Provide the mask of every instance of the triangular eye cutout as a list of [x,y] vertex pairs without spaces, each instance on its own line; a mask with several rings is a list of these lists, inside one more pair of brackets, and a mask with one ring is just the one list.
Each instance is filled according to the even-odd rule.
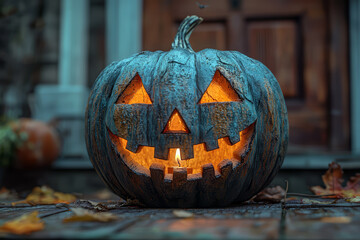
[[126,104],[152,104],[151,100],[148,94],[145,89],[141,79],[139,75],[137,73],[135,76],[121,94],[117,101],[118,105],[119,103]]
[[171,115],[162,133],[171,134],[175,133],[178,134],[185,134],[190,133],[190,132],[185,122],[181,116],[177,109],[175,109]]
[[238,95],[232,87],[228,80],[217,70],[215,73],[213,78],[209,86],[201,98],[199,102],[199,104],[209,103],[216,102],[224,102],[239,101],[240,99]]

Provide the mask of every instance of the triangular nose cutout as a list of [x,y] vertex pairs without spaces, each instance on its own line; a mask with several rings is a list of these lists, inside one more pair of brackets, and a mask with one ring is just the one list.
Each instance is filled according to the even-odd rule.
[[190,132],[185,122],[181,116],[177,109],[175,109],[171,115],[162,133],[169,134],[185,134],[190,133]]

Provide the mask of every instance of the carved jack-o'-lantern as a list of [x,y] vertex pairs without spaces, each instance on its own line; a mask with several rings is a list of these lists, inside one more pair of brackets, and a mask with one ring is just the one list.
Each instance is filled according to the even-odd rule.
[[203,20],[195,15],[186,18],[180,26],[171,50],[167,52],[142,52],[122,61],[113,63],[102,72],[95,83],[89,99],[86,118],[87,144],[90,158],[97,172],[108,186],[116,193],[123,198],[137,199],[148,206],[163,207],[192,207],[223,206],[233,202],[247,200],[270,183],[282,164],[287,147],[288,137],[288,127],[287,112],[282,93],[277,81],[270,71],[261,63],[235,51],[221,51],[206,49],[196,53],[192,49],[188,41],[191,31]]

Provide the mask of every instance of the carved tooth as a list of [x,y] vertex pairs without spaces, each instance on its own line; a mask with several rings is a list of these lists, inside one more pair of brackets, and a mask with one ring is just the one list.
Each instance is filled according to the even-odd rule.
[[240,134],[238,133],[233,133],[235,134],[230,134],[229,136],[229,140],[232,145],[240,141]]
[[202,166],[202,178],[205,179],[210,179],[215,178],[215,174],[214,167],[212,163],[207,163]]
[[212,139],[214,140],[209,140],[205,142],[206,148],[207,151],[211,151],[219,148],[218,141],[217,139]]
[[158,143],[155,147],[155,150],[154,157],[157,158],[165,160],[168,160],[169,152],[169,148],[167,146],[159,144]]
[[194,158],[194,153],[193,146],[190,146],[186,148],[180,148],[181,155],[182,159],[189,159]]
[[187,169],[185,168],[174,168],[173,171],[173,183],[177,185],[181,185],[185,183],[187,180]]
[[126,149],[132,152],[137,153],[138,147],[139,147],[138,144],[137,145],[135,141],[131,141],[129,139],[126,145]]
[[222,160],[218,165],[219,170],[220,168],[220,172],[223,177],[227,178],[231,173],[233,169],[233,165],[232,161],[228,159],[226,159]]
[[165,166],[163,164],[159,163],[153,163],[150,167],[150,172],[152,180],[154,184],[158,184],[162,182],[164,180],[165,172]]

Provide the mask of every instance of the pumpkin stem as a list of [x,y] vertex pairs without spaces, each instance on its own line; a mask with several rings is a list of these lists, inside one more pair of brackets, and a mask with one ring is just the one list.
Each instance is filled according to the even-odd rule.
[[179,27],[173,43],[172,44],[172,49],[181,48],[186,49],[192,52],[194,52],[189,42],[189,38],[192,32],[196,26],[200,24],[203,20],[202,18],[195,15],[191,16],[187,16],[182,22]]

